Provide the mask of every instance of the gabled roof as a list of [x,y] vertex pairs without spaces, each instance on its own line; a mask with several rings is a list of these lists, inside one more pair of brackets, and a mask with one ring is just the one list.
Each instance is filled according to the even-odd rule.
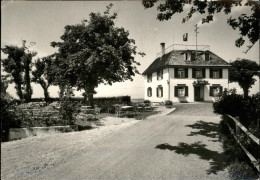
[[[215,54],[210,51],[197,51],[198,54],[198,59],[189,61],[184,60],[184,53],[188,52],[195,53],[196,51],[194,50],[174,50],[170,52],[166,54],[165,54],[161,57],[155,59],[151,65],[143,72],[143,75],[146,75],[153,72],[158,70],[159,69],[171,66],[184,66],[191,67],[196,66],[215,67],[229,67],[230,65],[224,60]],[[207,61],[203,60],[201,56],[202,55],[206,53],[206,52],[210,54],[209,55],[210,59]]]

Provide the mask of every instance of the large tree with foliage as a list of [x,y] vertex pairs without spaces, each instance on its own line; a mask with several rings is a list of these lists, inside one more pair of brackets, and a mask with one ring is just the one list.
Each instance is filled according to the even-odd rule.
[[[29,102],[31,99],[33,92],[31,85],[31,79],[30,75],[32,68],[32,59],[37,53],[33,51],[30,51],[29,48],[31,46],[27,47],[26,45],[26,41],[24,39],[23,41],[23,46],[25,53],[22,59],[23,60],[24,76],[24,84],[25,88],[24,99],[27,101],[25,102]],[[36,43],[31,42],[30,45],[33,45]]]
[[[165,1],[158,1],[160,2],[157,8],[158,12],[157,19],[161,21],[165,20],[169,20],[175,14],[184,12],[184,6],[190,6],[190,10],[186,17],[183,18],[182,22],[184,23],[192,17],[194,13],[198,13],[206,16],[202,19],[202,23],[208,23],[214,19],[214,14],[219,13],[223,13],[227,15],[231,13],[232,9],[236,6],[243,6],[242,1],[243,0],[226,0],[210,1],[204,0],[206,1],[196,0],[167,0]],[[240,33],[240,37],[236,40],[235,45],[238,47],[242,46],[245,42],[244,36],[249,39],[250,43],[247,51],[256,43],[259,38],[259,30],[260,10],[259,1],[246,0],[248,1],[243,5],[246,6],[250,6],[252,14],[248,15],[242,12],[240,16],[236,18],[230,17],[227,19],[227,23],[234,29],[238,29]],[[145,8],[150,8],[154,6],[157,0],[143,0],[143,4]]]
[[[113,4],[110,4],[104,13],[90,13],[89,20],[84,20],[81,24],[73,25],[66,25],[64,34],[61,36],[62,42],[52,42],[51,45],[59,48],[59,52],[56,56],[56,66],[59,67],[60,81],[68,84],[72,87],[76,87],[78,91],[82,89],[86,92],[82,93],[86,99],[88,99],[91,104],[95,88],[101,83],[108,84],[110,85],[115,82],[121,82],[127,80],[132,80],[132,77],[138,72],[135,66],[140,64],[135,61],[136,49],[135,42],[133,39],[129,39],[129,32],[124,30],[122,27],[116,27],[114,21],[117,17],[116,13],[111,15],[110,10]],[[138,53],[143,56],[145,53]]]
[[34,82],[40,84],[43,89],[44,93],[45,101],[48,102],[50,97],[49,94],[48,89],[52,82],[53,82],[53,78],[54,78],[51,73],[51,66],[52,60],[50,56],[46,57],[44,57],[40,59],[39,58],[33,63],[35,68],[32,72],[32,82]]
[[[3,48],[1,49],[3,53],[7,55],[7,58],[3,59],[2,60],[3,67],[5,72],[6,72],[11,76],[7,76],[11,78],[10,83],[14,82],[15,84],[15,88],[17,92],[19,99],[24,100],[24,98],[27,102],[30,101],[32,95],[32,91],[30,75],[32,64],[32,59],[36,54],[36,52],[30,51],[29,52],[29,47],[25,46],[26,41],[23,41],[23,46],[21,47],[11,45],[7,45]],[[25,89],[25,92],[22,91]]]
[[232,82],[238,82],[239,86],[243,89],[244,95],[244,97],[248,97],[249,92],[249,88],[251,88],[254,84],[256,80],[254,77],[255,76],[260,76],[260,67],[256,62],[246,59],[239,59],[231,63],[231,67],[232,66],[229,71],[229,81]]
[[19,99],[23,100],[23,90],[22,92],[23,80],[22,73],[24,72],[23,63],[23,58],[25,54],[24,49],[23,47],[11,46],[8,45],[3,48],[2,47],[2,52],[7,55],[7,58],[3,59],[2,60],[3,67],[5,72],[9,73],[11,76],[11,82],[14,82],[16,91],[19,98]]

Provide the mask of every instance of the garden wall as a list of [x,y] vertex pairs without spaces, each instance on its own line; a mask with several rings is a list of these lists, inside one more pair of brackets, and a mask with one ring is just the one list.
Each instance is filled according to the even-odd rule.
[[16,140],[33,136],[38,136],[55,134],[64,132],[77,131],[78,131],[78,126],[76,125],[71,125],[67,126],[59,126],[41,127],[21,128],[10,128],[9,130],[9,134],[8,139],[9,141]]

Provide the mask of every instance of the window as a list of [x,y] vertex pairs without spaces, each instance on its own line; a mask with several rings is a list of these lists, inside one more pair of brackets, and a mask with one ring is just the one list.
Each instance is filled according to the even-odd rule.
[[192,71],[192,77],[195,78],[199,79],[200,78],[205,78],[205,69],[197,69],[193,68]]
[[188,78],[188,68],[174,68],[174,77],[177,78]]
[[223,77],[223,74],[222,69],[212,69],[211,67],[210,72],[210,78],[218,79]]
[[152,88],[150,87],[148,88],[147,89],[147,95],[148,97],[152,97]]
[[210,57],[208,52],[206,52],[205,55],[205,61],[209,61]]
[[219,71],[217,70],[213,70],[213,78],[219,78]]
[[185,96],[185,92],[184,87],[180,87],[182,88],[178,88],[178,97],[184,97]]
[[184,60],[186,61],[190,61],[191,60],[191,56],[190,53],[186,53],[188,52],[184,53]]
[[202,74],[202,70],[196,70],[195,73],[195,78],[199,78],[203,77]]
[[147,82],[149,82],[147,83],[152,82],[152,74],[148,74],[150,75],[147,75]]
[[185,73],[184,69],[178,69],[178,78],[185,78]]
[[159,80],[163,79],[163,70],[159,70],[158,72],[157,70],[157,80]]
[[174,90],[175,90],[174,96],[177,97],[183,97],[188,96],[188,85],[187,87],[184,83],[184,85],[179,85],[175,86]]
[[157,87],[157,97],[163,97],[163,87],[161,85]]
[[214,85],[210,87],[210,96],[216,97],[216,95],[217,97],[219,93],[222,93],[223,89],[223,87],[219,85]]

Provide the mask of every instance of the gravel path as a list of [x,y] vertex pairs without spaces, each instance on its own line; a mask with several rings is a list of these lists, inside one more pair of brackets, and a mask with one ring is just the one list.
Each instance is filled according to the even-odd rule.
[[130,179],[144,180],[159,179],[176,180],[180,179],[191,180],[228,179],[226,169],[228,164],[225,160],[216,130],[220,117],[211,113],[213,104],[207,103],[202,104],[179,104],[175,106],[176,110],[171,114],[167,115],[171,110],[167,109],[159,115],[154,115],[143,121],[138,121],[126,119],[127,123],[123,123],[120,125],[113,125],[89,131],[63,134],[56,136],[26,139],[2,144],[2,179],[80,179],[125,180]]
[[[63,133],[61,134],[32,137],[15,141],[7,142],[1,144],[1,179],[28,179],[27,175],[38,173],[44,170],[50,169],[58,165],[68,161],[72,158],[74,158],[79,155],[82,151],[86,149],[93,144],[93,143],[111,135],[118,131],[122,131],[141,121],[130,118],[122,118],[108,117],[100,121],[103,126],[98,126],[94,129],[77,132]],[[166,109],[159,106],[158,110],[161,115],[168,113],[173,110]]]

